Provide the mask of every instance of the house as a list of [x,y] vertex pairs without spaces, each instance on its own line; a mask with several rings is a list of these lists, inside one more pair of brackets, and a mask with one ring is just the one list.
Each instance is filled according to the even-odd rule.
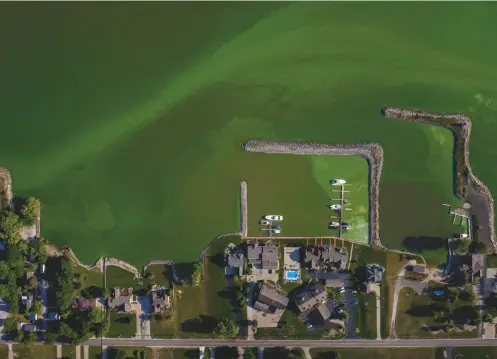
[[308,286],[295,297],[295,301],[300,311],[303,312],[308,310],[312,308],[318,304],[324,302],[328,298],[328,294],[324,286],[320,284],[313,284],[315,285]]
[[367,278],[367,282],[372,282],[376,283],[381,282],[384,270],[384,268],[378,265],[367,265],[366,268]]
[[274,313],[278,310],[283,310],[287,307],[289,300],[285,293],[280,292],[277,288],[268,284],[263,284],[260,290],[258,298],[254,305],[254,308],[261,311],[270,313]]
[[155,314],[156,313],[160,313],[164,310],[172,308],[171,307],[171,303],[170,298],[167,292],[168,290],[165,288],[161,288],[154,285],[152,288],[151,292],[152,298],[152,306]]
[[72,304],[72,308],[78,310],[82,311],[86,311],[91,310],[96,307],[96,299],[87,299],[79,297],[73,300]]
[[321,304],[309,313],[309,318],[312,324],[316,326],[322,326],[326,324],[332,316],[332,313],[335,313],[337,309],[337,303],[333,300],[329,300]]
[[114,288],[111,296],[108,301],[108,305],[110,309],[116,309],[117,311],[121,311],[129,313],[133,311],[133,306],[131,305],[135,302],[132,288]]
[[225,275],[229,276],[231,275],[235,275],[242,276],[243,274],[244,261],[244,257],[243,253],[240,253],[236,251],[233,251],[228,254],[227,253],[226,259],[227,265],[225,269]]
[[29,310],[31,307],[33,303],[33,295],[29,294],[30,295],[25,295],[21,296],[21,301],[24,306],[25,306],[26,310]]
[[277,270],[279,265],[278,256],[278,248],[274,244],[266,243],[265,245],[261,245],[257,243],[247,245],[247,254],[248,264],[257,269],[262,269],[272,271]]
[[335,268],[339,270],[343,270],[347,268],[348,258],[348,254],[346,250],[330,246],[307,246],[305,254],[305,263],[308,268],[313,269],[317,269],[321,267]]

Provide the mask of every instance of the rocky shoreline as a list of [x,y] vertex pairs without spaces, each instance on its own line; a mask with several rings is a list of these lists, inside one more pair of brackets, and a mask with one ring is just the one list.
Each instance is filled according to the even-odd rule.
[[[10,172],[7,168],[0,168],[0,179],[2,179],[3,184],[3,188],[0,189],[0,197],[5,196],[8,202],[10,207],[13,208],[14,206],[13,200],[12,179]],[[0,209],[2,205],[2,203],[1,202],[0,205]]]
[[368,188],[369,200],[369,242],[381,246],[379,224],[379,186],[382,170],[384,155],[382,147],[377,143],[370,142],[350,144],[330,144],[311,142],[287,142],[256,140],[249,140],[242,144],[242,150],[249,152],[256,152],[272,154],[314,155],[354,155],[363,157],[368,162],[369,172]]
[[494,215],[494,200],[488,188],[479,178],[474,175],[470,165],[469,155],[470,151],[469,147],[472,128],[472,122],[470,118],[462,114],[448,114],[388,107],[382,107],[381,112],[385,117],[395,119],[400,119],[440,126],[451,130],[455,138],[455,155],[456,159],[455,164],[456,165],[455,178],[457,193],[461,199],[466,198],[467,191],[465,190],[465,186],[471,186],[485,198],[485,205],[487,213],[485,217],[489,231],[489,238],[495,250],[497,250],[497,245],[495,236]]

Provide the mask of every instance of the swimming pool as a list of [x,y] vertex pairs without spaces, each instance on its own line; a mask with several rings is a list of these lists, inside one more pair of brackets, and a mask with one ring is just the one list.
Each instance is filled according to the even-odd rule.
[[295,281],[299,279],[299,272],[297,271],[292,271],[288,270],[286,271],[285,272],[285,279],[288,281]]

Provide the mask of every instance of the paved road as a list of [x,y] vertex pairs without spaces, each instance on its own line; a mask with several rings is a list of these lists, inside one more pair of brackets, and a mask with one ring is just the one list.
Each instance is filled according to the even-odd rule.
[[[377,348],[388,347],[454,347],[465,346],[470,347],[493,346],[497,346],[497,340],[485,340],[480,338],[462,339],[399,339],[379,340],[353,339],[331,340],[296,340],[292,339],[284,340],[254,340],[250,341],[241,339],[235,340],[211,339],[152,339],[138,340],[126,338],[110,338],[103,339],[103,345],[110,346],[135,346],[197,348],[201,346],[215,347],[220,346],[259,347],[306,347],[329,348],[354,348],[373,347]],[[99,339],[91,339],[84,344],[92,346],[102,346],[102,341]]]

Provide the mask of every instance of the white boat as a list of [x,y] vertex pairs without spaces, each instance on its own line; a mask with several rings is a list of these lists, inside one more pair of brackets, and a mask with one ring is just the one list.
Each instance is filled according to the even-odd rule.
[[335,205],[330,205],[329,208],[333,210],[341,210],[341,205],[337,204],[333,204]]
[[277,221],[281,221],[283,220],[283,216],[277,215],[267,215],[266,214],[265,219],[270,220]]
[[337,228],[341,225],[337,222],[330,222],[330,227],[337,227]]
[[330,181],[331,185],[342,185],[346,183],[346,181],[342,179],[333,179]]
[[275,234],[280,234],[281,233],[281,229],[275,229],[271,231]]
[[265,220],[261,220],[260,223],[262,225],[268,225],[271,223],[269,221]]

